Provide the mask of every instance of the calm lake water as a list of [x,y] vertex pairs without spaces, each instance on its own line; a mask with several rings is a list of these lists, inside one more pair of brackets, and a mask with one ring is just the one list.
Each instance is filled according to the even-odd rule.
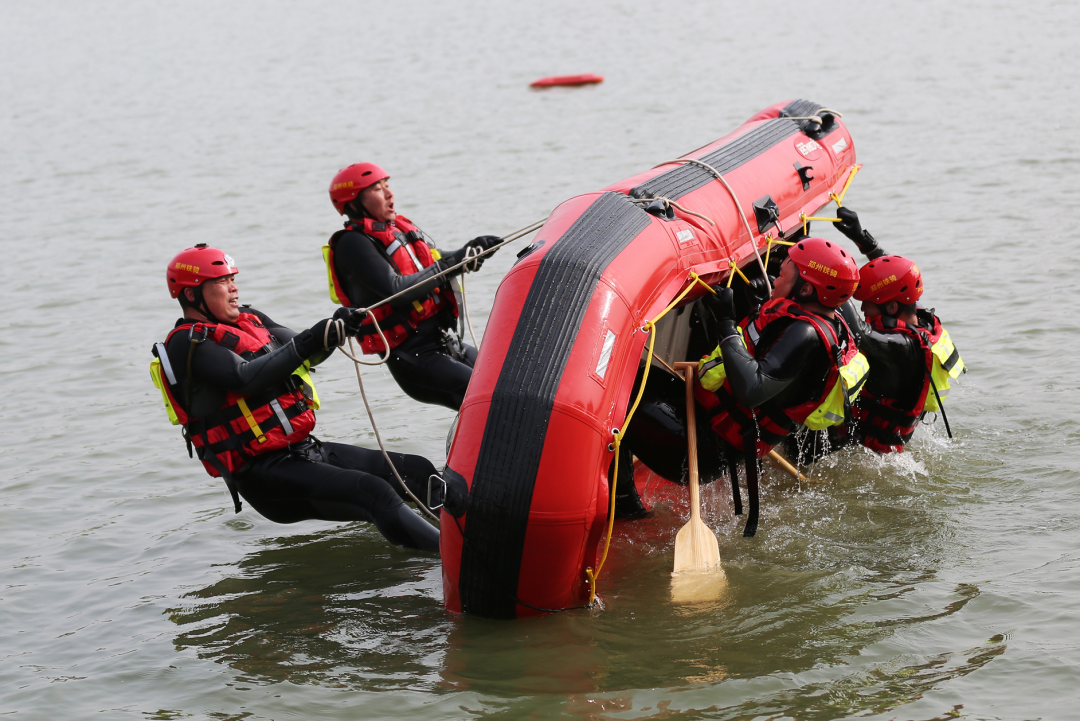
[[[21,719],[677,718],[682,719],[1070,719],[1080,700],[1080,427],[1078,423],[1080,146],[1074,129],[1080,105],[1080,5],[1074,2],[697,2],[393,3],[7,0],[0,7],[0,220],[4,253],[0,441],[0,716]],[[439,558],[391,547],[368,524],[272,524],[248,509],[234,516],[224,486],[189,459],[147,376],[148,352],[179,313],[165,292],[164,265],[179,249],[204,241],[227,249],[239,262],[242,300],[299,329],[331,313],[319,247],[339,223],[325,192],[336,169],[365,158],[389,168],[400,209],[449,249],[478,234],[505,234],[544,217],[555,205],[711,142],[768,104],[808,98],[843,112],[864,167],[845,199],[888,250],[915,257],[925,274],[928,301],[945,321],[970,368],[949,404],[954,440],[938,425],[919,431],[907,454],[887,460],[847,451],[819,464],[809,485],[769,475],[759,536],[743,540],[722,489],[706,489],[707,521],[718,532],[731,590],[721,603],[692,607],[672,605],[666,586],[683,505],[661,504],[653,520],[620,526],[602,585],[604,608],[512,623],[449,616],[442,608]],[[392,450],[425,454],[441,464],[452,413],[407,400],[383,369],[364,371],[380,430]],[[374,445],[350,363],[340,357],[320,368],[320,438]],[[514,253],[503,251],[467,282],[478,329]],[[605,74],[602,86],[535,92],[526,86],[540,76],[582,72]]]

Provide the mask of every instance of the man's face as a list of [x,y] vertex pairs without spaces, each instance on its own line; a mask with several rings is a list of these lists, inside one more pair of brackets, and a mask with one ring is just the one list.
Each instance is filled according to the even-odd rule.
[[881,315],[882,311],[879,305],[868,300],[866,300],[861,302],[861,309],[866,319],[869,320],[874,317]]
[[772,292],[770,296],[771,300],[788,298],[795,286],[798,276],[798,271],[797,267],[792,260],[789,258],[784,260],[780,273],[773,286]]
[[219,320],[230,323],[235,323],[239,317],[238,289],[235,283],[235,275],[230,275],[219,278],[205,281],[201,284],[203,296],[207,309]]
[[376,221],[385,222],[392,222],[396,216],[394,209],[394,196],[388,185],[388,179],[384,179],[360,191],[359,197],[361,204]]

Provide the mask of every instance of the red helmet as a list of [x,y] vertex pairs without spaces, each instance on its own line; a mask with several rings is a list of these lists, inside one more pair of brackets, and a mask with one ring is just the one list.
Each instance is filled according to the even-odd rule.
[[167,269],[167,281],[171,297],[176,299],[184,288],[199,286],[203,281],[239,273],[233,259],[221,250],[209,247],[205,244],[198,244],[179,253],[170,262]]
[[800,278],[809,283],[815,288],[820,302],[827,307],[838,307],[848,299],[859,285],[859,274],[854,258],[837,244],[823,238],[811,237],[799,241],[789,249],[788,256],[798,268]]
[[903,304],[913,304],[923,295],[923,285],[921,272],[915,262],[899,255],[886,255],[869,262],[859,270],[860,286],[854,296],[856,300],[864,301],[868,300],[876,304],[883,304],[894,300]]
[[329,190],[331,200],[336,210],[343,215],[345,211],[345,205],[353,201],[362,190],[382,180],[389,178],[389,174],[373,163],[356,163],[339,171],[332,180]]

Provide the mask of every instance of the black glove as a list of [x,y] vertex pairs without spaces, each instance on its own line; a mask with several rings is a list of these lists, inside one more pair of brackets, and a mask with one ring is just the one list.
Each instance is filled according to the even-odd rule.
[[706,295],[704,299],[705,308],[714,316],[721,339],[736,333],[736,311],[734,305],[734,293],[731,289],[720,285],[712,287],[716,294],[711,293]]
[[369,315],[349,307],[342,307],[335,312],[333,318],[343,322],[345,334],[350,337],[355,337],[360,333],[362,324]]
[[[483,246],[474,240],[457,250],[442,256],[442,260],[450,267],[457,265],[466,260],[471,248],[473,253],[478,252],[483,250]],[[456,272],[474,272],[480,269],[487,256],[473,258],[470,263]]]
[[761,306],[769,299],[770,295],[769,287],[763,278],[754,278],[744,288],[745,296],[751,309],[757,308]]
[[879,248],[873,236],[863,229],[856,212],[847,207],[839,207],[836,212],[840,222],[834,222],[834,226],[844,235],[855,243],[860,252],[872,259],[877,256],[873,255]]
[[292,341],[300,357],[306,360],[318,351],[332,350],[341,344],[345,338],[345,323],[339,319],[328,318],[319,321],[310,328],[295,336]]
[[468,242],[466,245],[476,247],[484,251],[488,250],[498,245],[504,241],[501,237],[487,235],[483,236],[479,236]]

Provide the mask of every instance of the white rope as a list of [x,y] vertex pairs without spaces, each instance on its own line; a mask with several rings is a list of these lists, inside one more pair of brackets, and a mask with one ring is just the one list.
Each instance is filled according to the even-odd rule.
[[[467,304],[467,296],[465,288],[464,275],[458,276],[457,280],[461,295],[462,307],[461,312],[466,321],[470,336],[474,347],[478,349],[479,347],[473,327]],[[467,257],[478,249],[473,248],[469,248],[467,252]]]
[[[460,268],[468,272],[476,270],[476,259],[490,254],[503,246],[539,229],[547,220],[543,219],[504,237],[500,243],[482,251],[475,247],[470,247],[466,252],[466,259],[431,276],[426,282],[442,277]],[[368,366],[376,366],[384,364],[388,360],[390,355],[388,342],[385,335],[373,313],[374,308],[380,307],[389,303],[399,297],[414,290],[409,288],[379,301],[378,305],[368,308],[354,308],[354,313],[364,313],[370,317],[381,339],[386,350],[385,355],[376,361],[368,361],[358,358],[344,349],[344,344],[340,345],[341,352],[356,363]],[[471,319],[466,315],[471,335],[473,332]],[[462,282],[462,294],[464,302],[464,286]],[[475,334],[473,334],[474,345],[476,345]]]
[[[703,161],[691,158],[682,158],[662,163],[654,167],[677,163],[692,163],[700,166],[711,172],[723,185],[727,189],[733,200],[751,240],[751,244],[759,267],[768,289],[771,294],[772,286],[762,258],[755,242],[755,235],[734,191],[719,171]],[[825,123],[820,115],[829,114],[837,118],[843,118],[842,113],[826,108],[820,108],[817,115],[794,117],[779,117],[774,120],[789,120],[793,121],[806,120],[815,121],[819,126]],[[712,220],[700,214],[687,210],[668,198],[661,197],[649,200],[660,200],[677,208],[683,212],[704,218],[714,226],[716,225]],[[782,232],[777,224],[778,233],[782,236]]]
[[686,214],[698,217],[703,219],[711,225],[715,227],[715,222],[706,215],[687,209],[675,201],[665,196],[657,196],[649,198],[631,198],[631,201],[637,204],[645,206],[657,201],[661,202],[666,210],[673,207]]
[[752,230],[736,194],[723,176],[715,168],[701,160],[689,158],[682,158],[659,164],[653,167],[660,167],[664,165],[678,163],[692,163],[703,167],[712,173],[728,191],[733,200],[750,238],[753,250],[767,287],[771,294],[772,288],[764,263],[756,245],[755,234]]
[[[438,524],[439,517],[428,509],[426,505],[417,498],[408,487],[394,465],[382,441],[376,425],[371,407],[367,398],[360,371],[359,364],[354,364],[355,369],[364,404],[376,438],[381,451],[394,476],[406,493],[417,505],[422,512]],[[348,338],[350,350],[354,350],[352,338]],[[355,359],[351,354],[346,352],[349,357]],[[343,347],[345,342],[342,342],[342,351],[345,352]]]

